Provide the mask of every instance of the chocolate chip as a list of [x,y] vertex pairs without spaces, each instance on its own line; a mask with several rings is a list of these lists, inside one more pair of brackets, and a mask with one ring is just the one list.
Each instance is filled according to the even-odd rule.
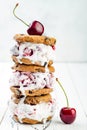
[[29,90],[29,93],[32,94],[32,91]]
[[27,85],[22,86],[25,87],[27,87]]
[[47,63],[46,61],[44,64],[44,68],[47,64]]
[[49,41],[49,38],[47,37],[46,36],[44,40],[45,42]]
[[17,90],[17,95],[20,95],[21,93],[21,91],[19,90]]
[[13,86],[16,88],[20,88],[20,86]]
[[16,97],[19,99],[25,97],[23,96],[25,95],[21,95]]

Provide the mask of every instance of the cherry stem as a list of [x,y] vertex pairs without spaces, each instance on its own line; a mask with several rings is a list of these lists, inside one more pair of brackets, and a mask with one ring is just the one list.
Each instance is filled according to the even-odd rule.
[[19,4],[20,3],[17,3],[14,8],[13,11],[14,16],[27,26],[29,27],[29,26],[26,22],[21,19],[16,15],[15,11]]
[[66,98],[67,103],[67,107],[69,107],[69,103],[67,95],[62,85],[58,79],[57,77],[56,80],[58,83],[60,87],[63,91]]

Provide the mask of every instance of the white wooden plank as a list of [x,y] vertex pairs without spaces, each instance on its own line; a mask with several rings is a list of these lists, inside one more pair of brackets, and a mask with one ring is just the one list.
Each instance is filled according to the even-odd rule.
[[[64,126],[63,124],[62,128],[67,128],[68,130],[68,126],[70,130],[74,128],[75,129],[79,128],[77,129],[81,130],[79,129],[85,129],[83,130],[87,129],[87,119],[84,114],[81,104],[79,100],[79,97],[77,92],[74,88],[73,85],[74,87],[74,85],[68,71],[68,67],[67,64],[56,64],[55,66],[57,71],[56,71],[57,73],[56,74],[59,78],[61,82],[64,87],[64,88],[67,93],[69,99],[70,105],[70,107],[75,107],[77,111],[77,117],[75,122],[74,123],[74,124],[67,126],[66,125]],[[57,94],[58,92],[58,97],[57,97],[59,100],[59,109],[61,109],[61,107],[65,106],[65,96],[64,98],[63,94],[59,89],[58,87],[58,91]],[[61,106],[61,102],[62,100],[62,104]]]
[[1,123],[0,124],[0,130],[18,130],[19,129],[18,126],[19,124],[15,122],[14,121],[11,117],[11,115],[9,111],[9,107],[8,110],[6,107],[7,111],[3,117],[3,119]]
[[[0,96],[1,94],[0,99],[1,101],[6,101],[7,103],[7,101],[10,96],[10,88],[9,90],[10,86],[9,85],[9,81],[12,69],[11,71],[11,64],[9,63],[0,63],[0,86],[1,84],[0,89]],[[7,97],[8,97],[8,98],[7,99]],[[4,100],[2,100],[2,99],[3,99]],[[3,102],[3,103],[4,103],[5,102]]]
[[11,95],[10,96],[9,82],[10,75],[11,71],[10,66],[11,68],[11,64],[9,63],[0,63],[0,121],[1,121],[5,111],[7,107],[7,103]]
[[84,63],[80,64],[69,64],[69,73],[72,78],[72,82],[74,83],[74,86],[73,86],[76,90],[78,94],[79,100],[80,98],[81,105],[83,108],[85,114],[87,117],[87,100],[86,102],[87,98],[87,64],[86,63],[82,64]]

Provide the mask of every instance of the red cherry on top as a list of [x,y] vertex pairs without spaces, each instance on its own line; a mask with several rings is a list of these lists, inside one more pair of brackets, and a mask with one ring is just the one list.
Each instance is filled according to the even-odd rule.
[[42,35],[44,31],[44,26],[38,21],[33,21],[31,25],[27,31],[28,34],[31,35]]
[[60,117],[63,122],[67,124],[69,124],[73,123],[76,117],[76,112],[75,108],[74,108],[65,107],[61,109],[60,113]]
[[14,8],[13,11],[14,16],[27,26],[28,26],[27,34],[28,33],[30,35],[42,35],[44,31],[44,27],[43,24],[38,21],[36,21],[36,20],[31,23],[33,24],[28,24],[23,20],[16,15],[15,11],[19,4],[17,3]]

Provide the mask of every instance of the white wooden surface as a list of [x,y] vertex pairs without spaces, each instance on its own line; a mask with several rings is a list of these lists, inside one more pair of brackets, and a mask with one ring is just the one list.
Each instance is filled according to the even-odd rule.
[[[87,64],[85,63],[80,64],[78,63],[72,63],[74,64],[68,63],[55,63],[54,65],[56,69],[55,76],[57,76],[60,80],[66,91],[69,99],[70,105],[71,107],[75,107],[77,111],[77,117],[74,123],[70,125],[63,124],[59,117],[59,113],[60,109],[66,105],[65,97],[64,97],[63,93],[59,87],[57,88],[56,89],[57,100],[58,104],[58,108],[54,117],[50,124],[45,124],[50,126],[46,128],[48,129],[46,130],[66,130],[64,129],[71,130],[86,130],[87,128],[87,107],[87,100],[86,102],[87,96]],[[35,130],[45,130],[43,125],[35,125],[33,127],[30,125],[24,125],[17,123],[14,122],[10,116],[10,113],[8,108],[6,107],[8,106],[7,104],[10,98],[11,94],[10,90],[9,89],[9,80],[11,72],[11,64],[9,63],[0,63],[0,101],[0,130],[34,130],[34,127],[38,128]]]

